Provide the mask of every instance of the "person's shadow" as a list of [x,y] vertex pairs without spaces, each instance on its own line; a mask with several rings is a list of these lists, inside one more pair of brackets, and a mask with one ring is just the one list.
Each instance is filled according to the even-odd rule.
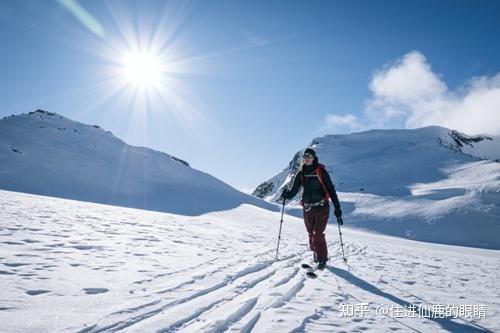
[[[398,297],[381,290],[374,285],[364,280],[357,277],[351,273],[343,269],[330,266],[326,266],[328,270],[337,276],[354,285],[366,291],[385,298],[406,308],[408,308],[413,304]],[[493,331],[473,323],[460,323],[453,321],[454,317],[437,318],[433,312],[426,307],[424,309],[417,305],[412,305],[416,307],[416,313],[424,313],[426,314],[425,318],[433,321],[439,324],[444,329],[450,332],[493,332]]]

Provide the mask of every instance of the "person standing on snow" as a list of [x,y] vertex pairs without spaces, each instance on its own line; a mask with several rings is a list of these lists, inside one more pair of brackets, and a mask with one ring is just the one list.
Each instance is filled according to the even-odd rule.
[[[315,151],[308,147],[304,152],[300,170],[296,175],[294,179],[292,188],[288,190],[284,189],[281,195],[281,199],[285,200],[293,198],[299,190],[300,186],[303,186],[303,192],[301,202],[303,209],[304,220],[307,231],[309,235],[309,244],[310,248],[314,253],[314,261],[318,263],[318,269],[324,269],[328,258],[327,246],[324,232],[328,221],[330,208],[329,203],[330,198],[335,208],[334,213],[337,218],[342,216],[341,208],[335,188],[327,171],[323,165],[319,163]],[[337,220],[341,223],[341,219]]]

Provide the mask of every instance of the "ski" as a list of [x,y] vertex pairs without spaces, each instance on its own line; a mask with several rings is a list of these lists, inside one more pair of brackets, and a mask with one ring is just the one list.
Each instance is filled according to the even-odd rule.
[[313,271],[309,271],[305,274],[310,278],[313,278],[314,279],[318,277],[318,275]]
[[326,265],[323,269],[319,269],[321,268],[311,266],[312,264],[303,263],[301,266],[303,269],[307,270],[306,275],[311,278],[317,278],[321,272],[325,270],[326,269]]
[[302,268],[307,270],[306,275],[310,278],[316,278],[319,276],[314,272],[318,269],[316,268],[314,268],[310,265],[306,263],[303,263],[301,266]]

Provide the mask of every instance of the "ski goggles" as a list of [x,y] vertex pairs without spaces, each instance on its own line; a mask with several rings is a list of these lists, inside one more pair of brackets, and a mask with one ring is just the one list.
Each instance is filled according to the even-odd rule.
[[310,154],[304,154],[302,157],[303,159],[314,158],[314,156]]

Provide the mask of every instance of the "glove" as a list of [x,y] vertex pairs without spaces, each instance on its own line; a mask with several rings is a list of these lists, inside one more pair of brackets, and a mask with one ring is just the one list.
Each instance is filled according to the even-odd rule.
[[289,199],[290,197],[290,196],[289,192],[285,189],[281,194],[281,199]]
[[340,208],[335,208],[334,213],[334,215],[338,218],[342,217],[342,212]]

